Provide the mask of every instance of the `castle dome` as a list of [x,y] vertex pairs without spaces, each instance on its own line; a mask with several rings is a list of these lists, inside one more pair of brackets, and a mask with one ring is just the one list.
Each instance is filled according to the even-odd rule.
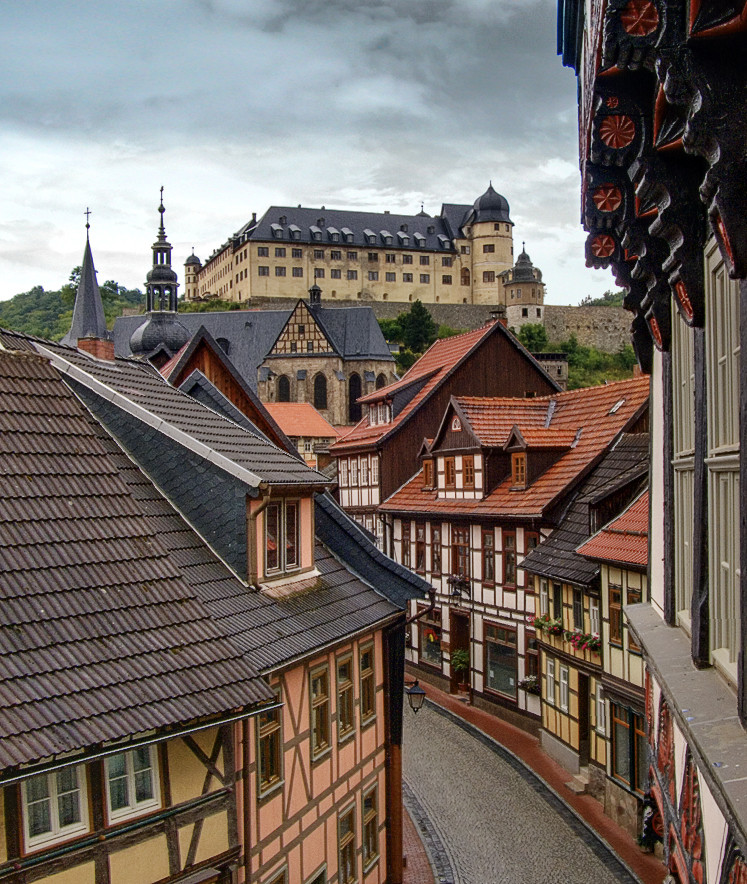
[[494,190],[491,182],[487,190],[473,203],[472,222],[474,223],[489,222],[494,221],[512,223],[509,214],[509,205],[505,197]]
[[201,265],[201,260],[193,253],[185,260],[185,265]]
[[135,330],[130,339],[130,348],[133,355],[149,355],[162,346],[168,350],[172,355],[179,351],[190,339],[191,335],[185,326],[178,320],[173,312],[152,312],[146,321]]
[[529,256],[523,248],[516,261],[513,271],[513,282],[531,281],[535,281],[535,274],[533,265]]

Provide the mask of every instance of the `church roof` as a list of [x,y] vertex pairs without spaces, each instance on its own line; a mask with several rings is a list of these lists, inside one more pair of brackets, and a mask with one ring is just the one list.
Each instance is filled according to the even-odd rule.
[[104,338],[108,337],[106,322],[102,301],[97,281],[90,243],[87,236],[80,278],[75,300],[71,327],[67,334],[62,338],[63,343],[76,347],[78,339],[87,337]]

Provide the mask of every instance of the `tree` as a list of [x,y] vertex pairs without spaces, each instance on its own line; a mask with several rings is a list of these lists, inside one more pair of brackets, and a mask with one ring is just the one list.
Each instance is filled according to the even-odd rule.
[[548,337],[545,327],[539,323],[529,323],[522,326],[519,331],[518,337],[522,344],[532,353],[538,353],[546,350],[548,343]]
[[580,306],[622,306],[625,293],[623,290],[612,291],[607,289],[599,298],[594,298],[590,295],[580,301]]
[[409,312],[400,314],[397,318],[402,332],[402,342],[406,348],[415,353],[422,353],[436,340],[438,329],[428,310],[419,299],[412,304]]

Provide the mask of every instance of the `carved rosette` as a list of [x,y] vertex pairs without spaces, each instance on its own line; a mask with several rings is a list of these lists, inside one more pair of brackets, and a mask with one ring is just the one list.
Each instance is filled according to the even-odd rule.
[[644,67],[650,69],[654,66],[657,38],[662,28],[663,13],[660,9],[664,4],[655,0],[608,0],[605,13],[602,64],[603,69],[617,68],[634,71]]

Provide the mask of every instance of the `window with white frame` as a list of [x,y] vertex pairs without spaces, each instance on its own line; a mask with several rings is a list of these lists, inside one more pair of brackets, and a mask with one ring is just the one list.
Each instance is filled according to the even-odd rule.
[[602,685],[600,682],[597,682],[595,696],[595,707],[596,729],[599,734],[606,734],[606,708]]
[[568,666],[561,664],[559,667],[559,706],[561,710],[567,712],[569,709],[569,670]]
[[599,600],[593,597],[589,597],[589,608],[590,630],[591,634],[596,635],[600,635],[600,621]]
[[74,837],[89,830],[87,807],[85,767],[79,765],[62,768],[55,772],[37,775],[23,782],[21,790],[24,840],[27,851],[52,843]]
[[363,456],[361,460],[360,467],[360,479],[361,485],[368,485],[369,479],[369,475],[368,460],[367,456]]
[[297,569],[300,565],[300,546],[299,501],[282,500],[269,503],[265,512],[265,565],[267,574]]
[[352,457],[350,463],[350,483],[351,487],[356,487],[358,484],[358,457]]
[[555,706],[555,691],[556,669],[556,664],[554,658],[547,658],[546,663],[546,686],[545,697],[548,703]]
[[348,462],[347,458],[341,458],[338,463],[339,463],[339,481],[341,486],[347,486],[348,482]]
[[114,821],[136,816],[159,807],[160,801],[156,753],[155,746],[146,746],[108,757],[105,762],[108,819]]
[[539,612],[541,616],[547,615],[549,612],[549,596],[548,581],[545,579],[540,579],[540,610]]
[[371,483],[375,485],[379,483],[379,466],[378,455],[374,454],[371,461]]

